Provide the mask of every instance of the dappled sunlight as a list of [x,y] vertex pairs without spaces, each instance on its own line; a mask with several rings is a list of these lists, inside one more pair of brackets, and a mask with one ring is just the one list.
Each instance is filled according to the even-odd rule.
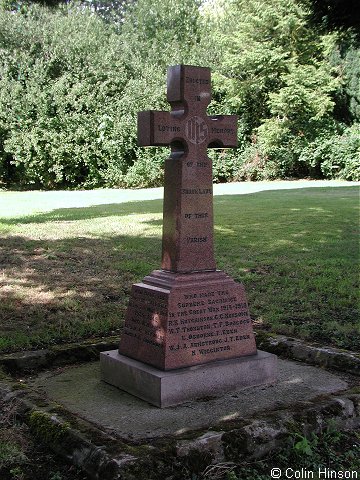
[[324,208],[320,207],[309,207],[308,210],[323,214],[325,213],[332,214],[333,214],[333,212]]
[[[342,325],[348,325],[342,334],[343,342],[357,344],[354,324],[356,316],[353,292],[356,281],[354,267],[359,259],[356,238],[356,215],[354,207],[357,197],[356,189],[329,190],[314,190],[271,192],[250,195],[214,197],[216,266],[245,284],[252,315],[257,325],[271,327],[286,325],[296,336],[301,330],[314,339],[325,336],[330,342]],[[80,208],[65,208],[42,214],[0,220],[7,231],[2,231],[0,239],[0,296],[1,300],[0,321],[2,331],[16,328],[29,338],[35,333],[62,326],[58,337],[66,338],[66,325],[76,325],[79,332],[84,324],[104,334],[115,325],[121,325],[132,285],[161,265],[162,201],[155,201],[102,205]],[[160,342],[163,333],[154,316],[154,334]],[[324,333],[324,326],[331,317],[336,324]],[[346,202],[338,203],[339,196],[346,197]],[[71,334],[81,335],[71,326]],[[32,325],[30,336],[27,325]]]
[[[23,305],[42,305],[58,303],[64,307],[69,307],[73,306],[72,300],[81,298],[86,299],[90,299],[94,297],[95,293],[87,290],[78,292],[74,289],[68,290],[65,284],[63,288],[54,286],[50,289],[48,285],[40,283],[35,285],[30,281],[36,274],[36,270],[27,269],[21,272],[16,271],[13,276],[4,274],[0,277],[0,299],[4,300],[10,297],[20,300]],[[98,278],[95,282],[99,282]]]
[[182,428],[175,431],[174,434],[175,436],[179,436],[185,434],[185,433],[190,431],[191,430],[190,427],[188,428]]
[[287,384],[299,384],[304,382],[304,379],[300,377],[294,377],[292,378],[291,378],[282,382],[282,383]]
[[296,238],[305,237],[303,236],[308,235],[311,233],[308,231],[301,231],[303,232],[290,233],[290,237],[291,235],[292,237]]
[[263,327],[265,324],[264,320],[262,316],[257,317],[254,321],[253,319],[253,325],[255,328],[258,327]]
[[27,283],[23,283],[22,285],[16,284],[11,285],[12,280],[8,278],[8,284],[3,286],[0,285],[0,298],[5,299],[11,296],[15,299],[21,300],[23,304],[33,305],[38,304],[45,304],[53,302],[56,297],[55,292],[49,291],[46,285],[41,285],[32,286]]
[[162,214],[135,214],[120,216],[100,217],[96,221],[85,219],[86,220],[58,221],[41,223],[31,222],[24,224],[19,224],[15,226],[11,234],[34,240],[51,240],[85,238],[98,238],[109,237],[117,235],[132,236],[138,235],[147,236],[161,236]]
[[164,328],[161,325],[161,319],[160,314],[156,312],[152,315],[151,324],[154,328],[154,336],[155,342],[159,344],[163,344],[165,340],[165,336],[166,332]]
[[275,239],[271,244],[272,247],[277,247],[292,246],[295,244],[294,241],[287,239]]
[[220,422],[224,422],[238,419],[240,416],[239,412],[234,412],[236,413],[229,414],[220,418],[219,420]]
[[[127,303],[131,284],[143,277],[148,271],[156,266],[156,255],[150,264],[153,251],[158,252],[160,245],[159,239],[131,237],[116,235],[101,239],[87,238],[44,240],[25,239],[19,235],[0,239],[0,263],[2,271],[0,278],[0,299],[1,303],[0,316],[0,348],[5,348],[22,335],[22,344],[28,347],[35,341],[38,335],[66,340],[83,336],[85,332],[91,333],[97,331],[103,334],[121,326]],[[137,259],[137,251],[145,252],[148,263]]]
[[226,226],[216,225],[214,225],[214,231],[216,232],[233,235],[234,234],[236,233],[235,230]]

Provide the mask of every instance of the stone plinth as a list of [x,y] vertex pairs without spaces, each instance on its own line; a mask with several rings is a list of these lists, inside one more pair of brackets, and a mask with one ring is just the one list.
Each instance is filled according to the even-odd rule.
[[158,270],[144,278],[143,282],[133,285],[119,349],[119,353],[154,366],[160,369],[167,370],[205,363],[218,360],[256,354],[256,346],[244,288],[242,284],[237,283],[222,271],[206,272],[196,272],[189,274],[174,273]]
[[270,353],[259,351],[256,355],[246,356],[239,358],[221,361],[168,371],[163,371],[120,354],[116,350],[101,353],[101,376],[102,380],[144,400],[158,407],[167,407],[203,397],[220,395],[232,390],[242,388],[264,384],[270,384],[275,382],[277,374],[277,357]]
[[213,208],[212,163],[207,154],[207,148],[233,148],[237,146],[237,115],[207,115],[207,108],[211,100],[211,82],[210,69],[196,66],[178,65],[168,69],[167,97],[172,111],[145,111],[138,114],[138,146],[171,146],[171,155],[165,162],[165,173],[161,270],[156,270],[132,287],[119,351],[101,355],[102,379],[158,406],[165,406],[238,387],[266,383],[275,379],[275,357],[257,353],[244,287],[216,268],[213,241]]

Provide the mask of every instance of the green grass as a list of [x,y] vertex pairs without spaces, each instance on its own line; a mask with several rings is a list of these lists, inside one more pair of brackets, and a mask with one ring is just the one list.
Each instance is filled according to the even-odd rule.
[[[19,197],[0,192],[0,203],[9,202],[2,210],[17,212],[13,217],[7,213],[0,221],[0,351],[42,347],[51,344],[120,332],[131,285],[160,265],[162,212],[162,200],[115,204],[107,204],[81,208],[45,209],[36,213],[30,207],[33,192],[29,192],[27,203],[21,195],[22,206],[15,202]],[[358,279],[359,252],[358,243],[358,189],[354,187],[273,191],[246,195],[215,197],[215,242],[218,267],[245,284],[252,316],[257,327],[355,350],[360,350]],[[46,206],[46,193],[41,197]]]
[[[259,461],[248,462],[244,461],[240,465],[232,464],[208,467],[206,475],[194,476],[194,480],[243,480],[270,480],[272,468],[276,469],[275,474],[281,472],[281,479],[288,478],[312,478],[318,480],[322,478],[357,478],[360,467],[360,436],[358,432],[339,432],[335,429],[328,428],[320,435],[312,434],[308,439],[300,435],[296,435],[289,444],[278,452]],[[337,472],[341,472],[343,476],[338,475]]]

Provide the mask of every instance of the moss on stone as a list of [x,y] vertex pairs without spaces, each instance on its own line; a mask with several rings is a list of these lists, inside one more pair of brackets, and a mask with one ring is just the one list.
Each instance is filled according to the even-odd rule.
[[28,390],[28,386],[26,384],[22,383],[14,383],[12,384],[12,388],[14,391],[21,390]]
[[29,417],[29,425],[32,431],[46,443],[57,443],[62,441],[66,436],[70,428],[69,424],[65,423],[56,422],[49,414],[37,410],[32,412]]
[[351,395],[356,394],[360,394],[360,386],[354,386],[354,387],[350,389],[345,392],[346,395],[351,394]]

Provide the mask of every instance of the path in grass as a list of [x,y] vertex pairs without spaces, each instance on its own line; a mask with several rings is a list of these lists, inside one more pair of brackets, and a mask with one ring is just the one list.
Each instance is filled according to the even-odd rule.
[[[21,198],[22,206],[18,204],[16,212],[0,218],[0,302],[0,351],[34,348],[60,342],[120,332],[131,284],[159,266],[161,247],[162,200],[127,202],[101,203],[99,196],[122,193],[107,190],[91,192],[46,192],[0,193],[0,200]],[[359,351],[360,341],[357,288],[359,255],[358,244],[358,187],[292,189],[267,191],[242,195],[225,195],[227,186],[220,185],[218,189],[225,189],[222,195],[215,197],[215,239],[218,268],[224,269],[237,280],[245,283],[252,315],[257,325],[280,332],[316,340]],[[83,194],[85,199],[99,205],[63,208],[74,194]],[[59,195],[59,209],[52,202],[54,193]],[[36,195],[41,195],[41,203],[36,203]],[[229,190],[237,187],[230,184]]]

